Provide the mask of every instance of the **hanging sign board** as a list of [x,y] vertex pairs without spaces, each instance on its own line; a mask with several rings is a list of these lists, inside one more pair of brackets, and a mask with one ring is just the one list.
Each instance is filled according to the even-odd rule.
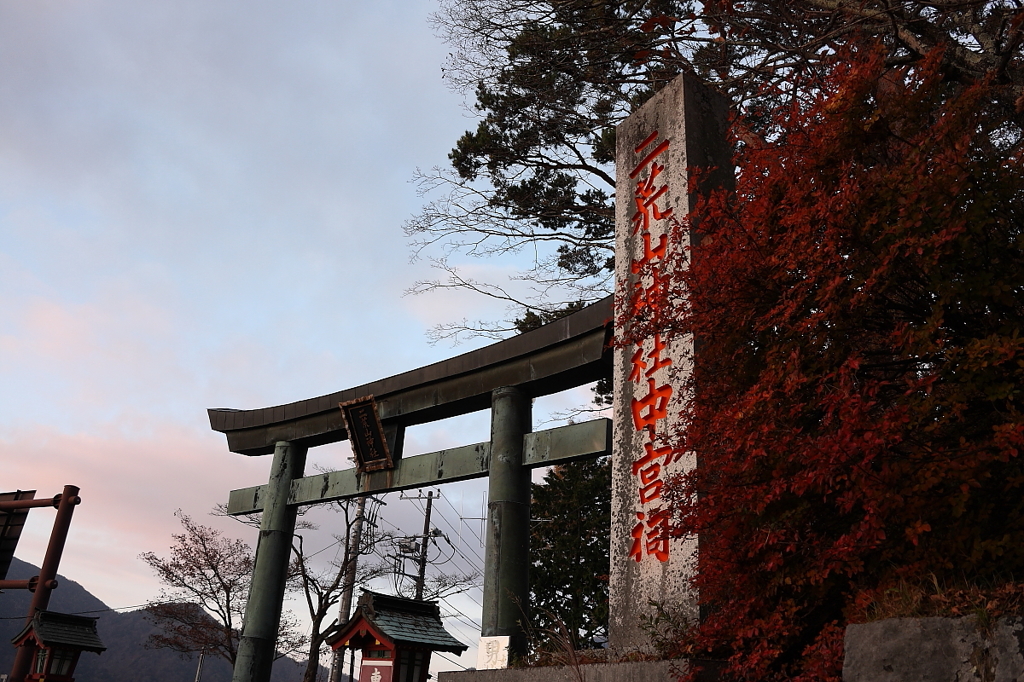
[[367,472],[395,468],[373,395],[340,403],[347,431],[359,472]]

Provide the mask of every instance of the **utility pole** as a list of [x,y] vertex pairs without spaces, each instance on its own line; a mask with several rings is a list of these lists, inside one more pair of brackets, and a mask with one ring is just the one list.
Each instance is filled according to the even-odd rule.
[[433,496],[432,491],[428,491],[426,498],[426,502],[424,524],[418,564],[418,575],[416,585],[416,600],[422,600],[424,587],[427,558],[428,546],[430,535],[430,522]]
[[362,530],[365,512],[365,507],[367,498],[363,496],[358,498],[347,550],[347,555],[345,567],[344,588],[339,609],[339,622],[344,623],[349,619],[357,569],[357,565],[362,539]]
[[196,674],[194,682],[201,682],[203,666],[205,655],[205,647],[201,651],[200,655]]
[[[355,515],[348,537],[345,557],[342,599],[339,606],[339,623],[345,623],[349,619],[356,576],[358,558],[362,540],[362,530],[367,496],[362,496],[357,499]],[[333,651],[329,682],[341,682],[344,659],[344,648]],[[353,662],[355,655],[354,649],[351,653]]]

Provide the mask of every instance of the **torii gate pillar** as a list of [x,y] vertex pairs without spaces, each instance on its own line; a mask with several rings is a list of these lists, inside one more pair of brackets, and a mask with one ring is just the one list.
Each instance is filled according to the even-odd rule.
[[285,590],[297,512],[297,507],[288,505],[292,480],[302,477],[308,449],[283,440],[275,444],[271,475],[267,487],[253,577],[245,613],[242,634],[233,671],[232,682],[269,682],[272,670]]
[[521,623],[525,618],[529,597],[528,566],[529,562],[531,478],[529,469],[523,465],[524,435],[532,431],[532,409],[530,396],[516,387],[503,387],[492,391],[491,446],[483,595],[482,638],[509,636],[508,653],[521,656],[526,653],[526,639]]

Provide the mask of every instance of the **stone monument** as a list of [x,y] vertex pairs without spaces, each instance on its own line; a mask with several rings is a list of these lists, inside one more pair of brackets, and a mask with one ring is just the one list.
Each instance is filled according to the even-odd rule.
[[659,309],[668,261],[683,254],[697,239],[689,232],[672,231],[693,208],[690,178],[696,168],[711,169],[706,182],[719,185],[731,176],[731,155],[726,139],[728,101],[690,75],[682,75],[664,87],[617,128],[616,255],[616,337],[619,341],[614,358],[614,390],[610,607],[610,648],[621,651],[648,648],[650,639],[641,626],[644,617],[654,614],[656,603],[677,618],[697,619],[697,604],[688,582],[696,569],[697,537],[675,537],[669,533],[673,513],[661,496],[667,478],[696,466],[696,456],[673,453],[665,438],[678,427],[680,412],[686,401],[685,381],[693,362],[693,339],[659,334],[622,344],[631,317],[672,313]]

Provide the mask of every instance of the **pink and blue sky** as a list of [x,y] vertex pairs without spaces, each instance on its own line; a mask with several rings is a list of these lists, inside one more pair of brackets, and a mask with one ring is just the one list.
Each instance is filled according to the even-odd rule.
[[[77,510],[61,570],[114,607],[132,606],[157,596],[159,585],[137,556],[143,551],[167,552],[176,508],[253,543],[252,531],[205,514],[231,490],[265,482],[270,461],[230,454],[221,435],[209,430],[206,407],[254,408],[312,397],[414,368],[483,344],[431,346],[424,334],[433,324],[470,317],[503,317],[504,308],[468,294],[402,295],[417,280],[432,276],[424,263],[413,263],[400,226],[423,204],[410,181],[416,168],[443,165],[456,138],[475,123],[441,77],[448,48],[429,28],[429,0],[354,1],[184,0],[168,4],[123,0],[0,0],[0,490],[38,489],[40,497],[54,495],[67,483],[81,486],[84,502]],[[486,439],[486,414],[412,430],[406,452],[412,454]],[[39,564],[53,517],[46,509],[33,511],[17,556]],[[478,517],[480,483],[449,490],[448,520],[458,525],[457,508]],[[419,511],[393,497],[384,515],[418,534]],[[311,453],[311,465],[345,468],[346,445]],[[499,281],[514,270],[514,262],[473,262],[464,265]]]

